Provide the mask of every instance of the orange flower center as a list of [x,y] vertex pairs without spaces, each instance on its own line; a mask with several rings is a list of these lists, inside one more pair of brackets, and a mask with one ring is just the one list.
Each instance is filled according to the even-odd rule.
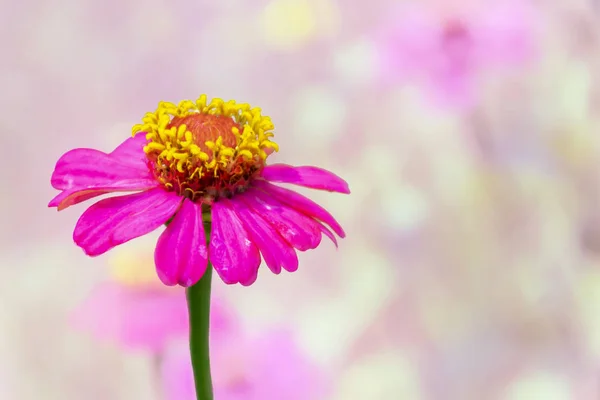
[[215,142],[220,136],[224,145],[230,147],[236,147],[236,138],[232,131],[233,128],[242,129],[239,125],[230,118],[219,115],[198,114],[189,115],[184,117],[174,117],[166,128],[176,127],[177,128],[182,125],[186,125],[188,131],[192,133],[194,143],[199,146],[202,151],[211,154],[205,142],[210,141]]
[[185,100],[176,105],[162,101],[155,113],[147,113],[142,123],[133,127],[134,135],[139,132],[145,132],[149,143],[143,148],[149,160],[149,165],[158,181],[168,190],[202,203],[209,204],[221,197],[229,197],[246,189],[253,178],[264,167],[267,156],[274,150],[278,150],[277,144],[271,141],[273,125],[269,117],[262,116],[259,108],[252,108],[247,104],[238,104],[233,101],[224,102],[220,99],[213,99],[210,104],[206,104],[206,96],[202,95],[196,102]]

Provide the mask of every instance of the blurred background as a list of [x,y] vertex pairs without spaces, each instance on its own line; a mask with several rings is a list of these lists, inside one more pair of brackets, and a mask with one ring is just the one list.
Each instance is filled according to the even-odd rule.
[[170,363],[185,337],[178,312],[185,306],[182,288],[149,288],[157,282],[151,256],[159,231],[97,258],[89,258],[72,242],[71,232],[85,204],[58,213],[46,205],[56,193],[49,181],[56,160],[70,148],[89,147],[110,151],[131,134],[129,129],[162,100],[195,99],[200,94],[259,105],[273,120],[280,151],[269,160],[298,165],[317,165],[334,171],[350,182],[351,196],[303,191],[332,212],[348,232],[337,251],[329,242],[301,256],[300,270],[275,276],[264,266],[252,287],[228,286],[214,278],[214,297],[225,305],[223,330],[236,333],[220,342],[215,333],[213,361],[218,400],[243,399],[420,400],[537,400],[600,399],[600,78],[600,4],[594,0],[506,0],[502,2],[467,0],[220,0],[93,0],[1,1],[0,119],[1,169],[0,398],[10,400],[189,399],[176,391],[189,386],[186,360]]

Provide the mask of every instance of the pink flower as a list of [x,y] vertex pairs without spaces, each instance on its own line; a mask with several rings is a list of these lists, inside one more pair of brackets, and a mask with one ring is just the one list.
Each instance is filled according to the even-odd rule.
[[[75,328],[91,332],[96,339],[113,341],[127,348],[135,350],[147,350],[160,355],[170,341],[187,337],[189,322],[184,290],[156,285],[124,285],[119,283],[107,282],[95,288],[87,300],[71,315],[71,322]],[[218,301],[212,301],[211,306],[211,332],[235,332],[237,324],[231,316]]]
[[[58,161],[51,179],[52,186],[62,192],[48,204],[59,210],[106,193],[140,191],[138,193],[104,199],[92,205],[80,216],[72,238],[90,256],[100,255],[118,245],[153,231],[163,224],[170,222],[158,240],[155,252],[155,262],[159,278],[166,285],[192,286],[201,278],[209,260],[225,283],[249,285],[256,280],[261,257],[274,274],[279,274],[282,268],[293,273],[298,267],[297,251],[317,248],[323,233],[336,243],[332,230],[340,237],[346,236],[343,229],[327,211],[304,196],[270,182],[288,183],[321,190],[349,193],[347,182],[330,172],[313,166],[295,167],[283,164],[266,165],[267,156],[279,147],[271,139],[274,127],[269,117],[262,116],[259,108],[213,98],[209,105],[204,94],[195,102],[185,100],[176,105],[162,101],[154,113],[147,113],[142,124],[133,127],[134,137],[126,140],[111,153],[82,148],[67,152]],[[209,246],[206,245],[204,223],[212,219]]]
[[[304,400],[308,399],[317,400],[325,398],[328,388],[322,371],[302,353],[288,332],[273,331],[261,334],[258,338],[251,338],[244,335],[211,337],[211,361],[213,373],[214,398],[221,400]],[[180,342],[166,352],[162,367],[163,387],[167,400],[191,400],[196,399],[189,351],[186,343]]]
[[[159,356],[163,388],[167,399],[179,400],[196,399],[189,352],[187,308],[184,290],[150,283],[133,285],[111,282],[98,286],[89,297],[72,315],[71,321],[77,329],[91,332],[97,339],[113,341],[128,349],[149,351]],[[281,331],[259,332],[256,337],[252,337],[242,329],[235,314],[218,298],[213,298],[211,305],[210,337],[211,361],[215,398],[223,400],[234,399],[319,399],[327,387],[322,372],[302,353],[289,333]]]
[[423,5],[402,5],[390,18],[391,23],[383,28],[380,38],[379,49],[382,74],[385,80],[416,80],[432,93],[435,101],[444,105],[467,106],[473,103],[476,81],[483,69],[522,65],[531,58],[534,51],[534,29],[535,15],[531,6],[525,1],[510,1],[484,6],[470,10],[453,11],[449,13],[436,13],[434,7]]

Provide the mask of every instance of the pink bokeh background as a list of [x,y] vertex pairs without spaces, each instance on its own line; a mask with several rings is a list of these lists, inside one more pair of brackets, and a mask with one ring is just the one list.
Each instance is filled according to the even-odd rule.
[[[130,135],[130,128],[161,100],[176,101],[201,94],[252,103],[273,119],[280,151],[270,159],[297,165],[318,165],[342,175],[350,184],[352,196],[301,191],[334,213],[348,234],[337,249],[326,241],[316,250],[301,254],[299,271],[275,276],[263,267],[255,284],[247,288],[214,282],[215,296],[227,303],[244,333],[248,346],[270,355],[268,341],[305,361],[326,380],[327,400],[482,400],[597,400],[600,396],[600,110],[600,6],[594,0],[511,1],[497,5],[475,0],[372,1],[332,0],[114,1],[33,1],[1,3],[0,32],[3,38],[0,68],[0,173],[2,177],[0,240],[0,398],[9,400],[166,399],[157,373],[155,352],[98,337],[72,323],[73,315],[100,287],[113,281],[112,254],[90,259],[71,242],[72,229],[84,206],[76,206],[59,213],[45,206],[55,194],[48,181],[57,158],[72,147],[91,147],[109,151]],[[120,254],[148,254],[158,236],[158,232],[119,249]],[[115,293],[100,304],[103,316],[130,303]],[[264,390],[276,391],[283,379],[271,382],[258,373]],[[242,349],[238,353],[250,360],[258,355]],[[150,299],[138,313],[154,308]],[[278,331],[280,341],[268,339]]]

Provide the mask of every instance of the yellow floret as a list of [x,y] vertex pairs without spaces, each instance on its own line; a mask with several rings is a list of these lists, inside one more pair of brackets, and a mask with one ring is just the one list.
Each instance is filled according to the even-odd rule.
[[[219,175],[219,170],[225,168],[241,159],[248,161],[256,160],[257,163],[263,163],[267,156],[268,148],[278,152],[278,145],[272,141],[274,125],[269,117],[261,115],[261,109],[257,107],[252,108],[246,103],[239,104],[232,100],[226,102],[218,98],[213,99],[207,104],[207,95],[201,95],[196,101],[186,100],[181,101],[177,104],[161,101],[156,111],[147,113],[142,119],[142,124],[133,125],[132,131],[134,136],[139,132],[146,132],[146,138],[150,141],[143,149],[148,154],[155,154],[158,165],[165,166],[183,173],[187,170],[189,179],[199,178],[205,174]],[[235,148],[224,145],[221,137],[214,141],[207,141],[203,144],[209,153],[202,151],[202,144],[194,142],[194,137],[184,123],[178,127],[167,128],[174,117],[182,118],[199,113],[230,118],[241,127],[242,133],[237,127],[231,128],[236,140]]]

